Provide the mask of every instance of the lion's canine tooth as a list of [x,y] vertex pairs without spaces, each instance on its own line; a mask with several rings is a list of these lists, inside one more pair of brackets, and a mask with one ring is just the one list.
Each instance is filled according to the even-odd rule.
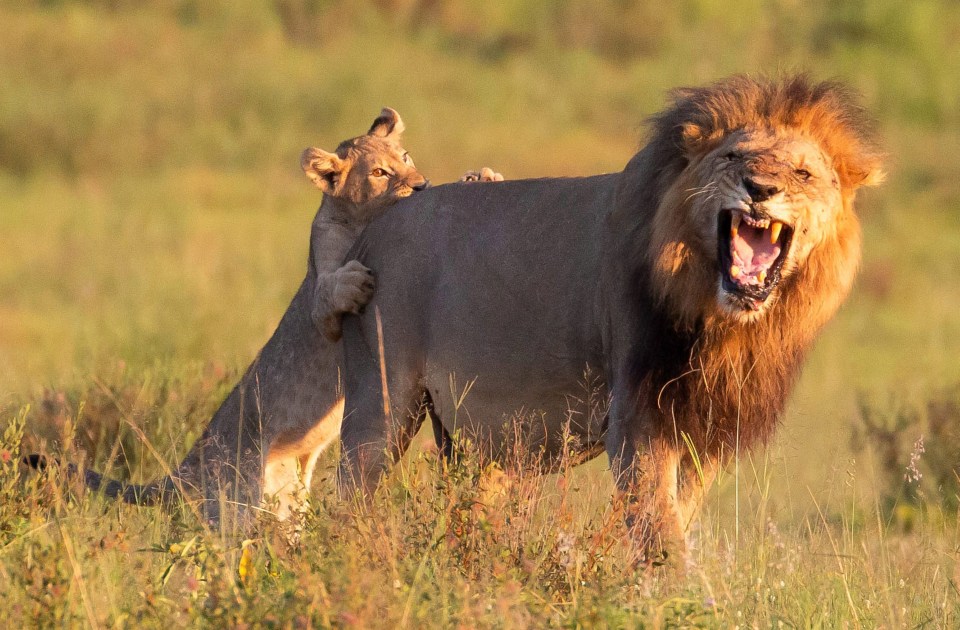
[[778,221],[774,221],[770,228],[771,232],[770,239],[771,244],[776,244],[778,240],[783,224]]
[[740,223],[742,218],[740,214],[736,212],[732,213],[731,226],[731,236],[736,237],[738,232],[738,227]]
[[767,272],[764,270],[765,271],[761,271],[757,277],[758,281],[762,284],[764,283],[767,276]]
[[730,269],[730,273],[731,277],[735,279],[739,277],[741,272],[740,268],[736,265],[732,265]]

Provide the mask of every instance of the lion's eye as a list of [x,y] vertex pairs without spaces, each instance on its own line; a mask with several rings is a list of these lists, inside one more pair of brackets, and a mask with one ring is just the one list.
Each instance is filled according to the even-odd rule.
[[723,157],[724,159],[731,160],[739,159],[741,157],[740,154],[734,151],[733,151],[726,153]]
[[404,163],[409,164],[411,163],[411,159],[409,153],[405,153],[403,156],[403,159]]
[[384,169],[380,168],[376,168],[371,171],[371,176],[376,177],[383,177],[387,175],[387,173]]
[[805,181],[809,180],[813,176],[808,170],[800,168],[802,169],[795,169],[795,174],[799,177]]

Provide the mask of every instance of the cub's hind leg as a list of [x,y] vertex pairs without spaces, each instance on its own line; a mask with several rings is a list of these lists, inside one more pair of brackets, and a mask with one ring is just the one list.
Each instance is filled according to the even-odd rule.
[[305,431],[293,430],[279,436],[272,444],[266,458],[263,486],[264,497],[268,504],[272,501],[276,503],[277,511],[276,516],[283,520],[301,511],[305,505],[308,497],[314,469],[318,458],[338,436],[343,412],[343,398],[338,398],[325,415]]

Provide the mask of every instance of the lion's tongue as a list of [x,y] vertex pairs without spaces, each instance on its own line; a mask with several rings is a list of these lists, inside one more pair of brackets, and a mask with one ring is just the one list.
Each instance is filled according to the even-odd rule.
[[734,265],[738,266],[743,275],[754,279],[762,272],[766,272],[781,253],[780,243],[771,244],[767,229],[753,227],[742,223],[731,239],[731,251]]

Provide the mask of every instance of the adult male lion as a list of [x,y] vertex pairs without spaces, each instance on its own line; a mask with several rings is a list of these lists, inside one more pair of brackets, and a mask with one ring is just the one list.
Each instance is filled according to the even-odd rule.
[[[631,500],[631,521],[643,546],[679,545],[718,466],[739,449],[763,442],[773,430],[811,342],[848,293],[858,264],[860,236],[853,205],[857,188],[881,180],[879,153],[869,136],[863,112],[847,89],[835,83],[815,83],[803,76],[768,81],[736,76],[705,87],[675,90],[670,106],[652,118],[650,140],[621,173],[582,178],[515,181],[474,188],[440,186],[403,201],[367,227],[350,254],[378,273],[378,291],[363,315],[344,319],[346,416],[342,428],[341,489],[370,491],[386,467],[388,454],[401,455],[427,410],[449,433],[468,432],[491,457],[502,458],[519,430],[530,450],[548,465],[576,455],[609,454],[618,488]],[[593,413],[584,390],[584,372],[599,375],[601,398],[610,400],[606,413]],[[703,466],[699,476],[691,449]]]

